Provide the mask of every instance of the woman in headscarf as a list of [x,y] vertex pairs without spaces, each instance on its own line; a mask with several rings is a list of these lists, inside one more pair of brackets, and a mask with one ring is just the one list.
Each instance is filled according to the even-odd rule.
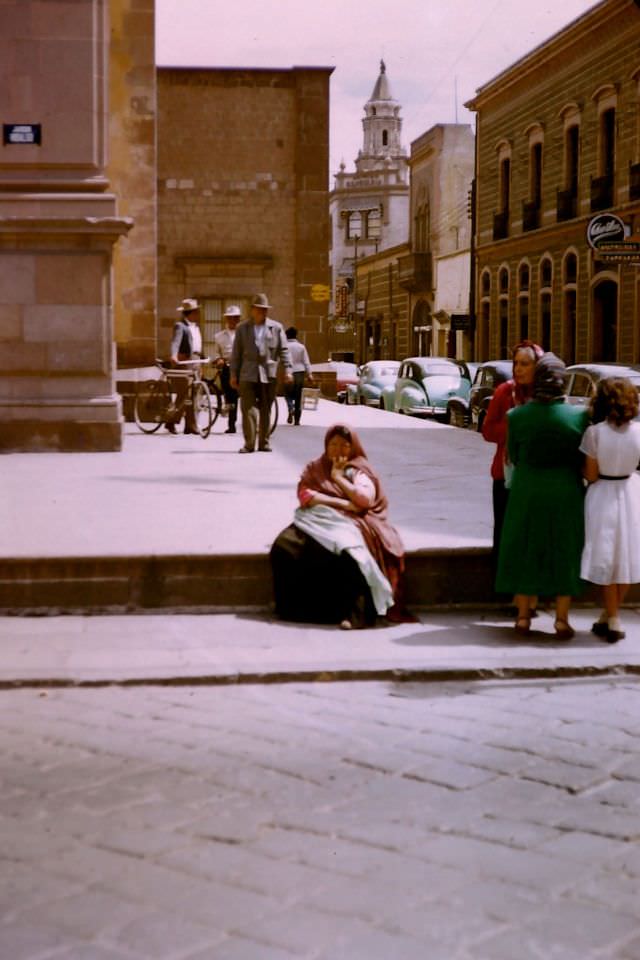
[[531,399],[536,364],[544,352],[539,345],[529,340],[523,340],[512,348],[513,377],[497,387],[493,395],[483,422],[482,433],[485,440],[497,444],[491,467],[494,523],[493,540],[493,555],[494,569],[497,562],[500,540],[509,491],[505,484],[507,413],[513,408],[527,403]]
[[559,639],[569,639],[575,634],[568,621],[571,596],[581,591],[580,562],[584,536],[581,439],[588,423],[588,411],[565,403],[566,371],[564,363],[552,353],[545,353],[536,364],[531,402],[508,412],[507,453],[515,468],[505,515],[499,553],[496,588],[500,592],[514,593],[517,608],[516,633],[526,636],[530,631],[531,599],[539,595],[555,598],[555,632]]
[[272,546],[270,556],[273,571],[276,612],[283,619],[304,622],[337,623],[344,629],[374,624],[378,615],[393,620],[407,619],[399,600],[404,566],[404,548],[399,535],[387,518],[387,503],[378,476],[369,462],[355,431],[341,424],[330,427],[325,436],[324,453],[305,467],[297,487],[299,506],[295,511],[293,523],[280,534]]

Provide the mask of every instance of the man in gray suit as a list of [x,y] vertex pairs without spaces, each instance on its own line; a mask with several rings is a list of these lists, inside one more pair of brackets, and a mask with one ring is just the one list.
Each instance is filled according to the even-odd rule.
[[230,364],[231,372],[230,386],[239,391],[244,439],[245,443],[239,453],[254,453],[257,433],[259,451],[270,452],[269,435],[269,422],[271,405],[275,398],[278,363],[282,362],[285,372],[285,382],[290,383],[293,379],[286,336],[283,325],[267,316],[270,306],[266,294],[256,294],[251,307],[251,319],[243,322],[237,327]]

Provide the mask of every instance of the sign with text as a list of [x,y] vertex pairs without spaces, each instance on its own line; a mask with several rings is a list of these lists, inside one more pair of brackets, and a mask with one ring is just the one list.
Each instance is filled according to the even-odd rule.
[[22,145],[41,145],[41,124],[3,124],[3,145],[10,145],[17,144]]
[[614,214],[604,213],[597,215],[590,220],[587,226],[587,241],[594,250],[600,249],[602,244],[609,243],[617,243],[624,241],[626,233],[625,225],[621,218]]

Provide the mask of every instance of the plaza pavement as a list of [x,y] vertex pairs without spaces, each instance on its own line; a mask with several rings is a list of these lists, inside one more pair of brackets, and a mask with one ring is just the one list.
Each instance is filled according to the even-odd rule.
[[[589,634],[594,609],[582,605],[571,615],[579,634],[570,644],[555,642],[551,613],[542,612],[531,639],[514,638],[510,617],[491,605],[488,557],[491,528],[489,464],[493,448],[472,432],[361,407],[344,407],[322,400],[316,410],[306,410],[299,429],[282,422],[273,438],[274,453],[237,456],[242,436],[225,435],[222,420],[207,441],[192,436],[144,435],[128,424],[122,454],[9,455],[1,465],[0,586],[5,601],[23,589],[48,597],[48,613],[65,611],[61,596],[77,589],[90,612],[101,613],[100,599],[115,583],[126,601],[137,562],[145,565],[147,598],[161,593],[165,603],[112,606],[109,616],[85,616],[75,610],[56,617],[0,616],[0,684],[185,683],[188,679],[216,683],[317,679],[456,678],[565,675],[572,676],[640,670],[640,618],[638,609],[625,610],[626,640],[609,647]],[[289,521],[295,505],[295,484],[303,465],[320,451],[325,428],[339,419],[356,427],[389,495],[391,517],[405,540],[415,593],[426,583],[439,584],[441,603],[415,604],[419,622],[347,633],[330,628],[278,623],[269,612],[268,546]],[[457,574],[438,577],[450,559],[468,561],[485,579],[468,575],[455,588],[471,602],[455,606],[446,595]],[[47,568],[47,562],[58,566],[46,588],[25,576]],[[85,580],[75,582],[77,557],[85,564]],[[195,605],[179,603],[195,582]],[[219,586],[218,603],[210,599],[214,581]],[[102,567],[111,561],[113,566],[108,583]],[[254,562],[254,580],[245,574]]]

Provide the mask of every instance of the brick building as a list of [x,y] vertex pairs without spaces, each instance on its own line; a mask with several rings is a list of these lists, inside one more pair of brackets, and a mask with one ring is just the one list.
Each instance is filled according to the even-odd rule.
[[295,67],[291,69],[163,68],[158,69],[158,350],[166,350],[179,303],[185,297],[195,297],[203,303],[203,330],[206,348],[221,325],[224,307],[237,302],[247,317],[252,294],[265,290],[274,308],[271,314],[287,326],[293,324],[299,329],[313,360],[326,359],[326,319],[329,294],[328,135],[329,81],[332,68]]
[[481,88],[467,106],[477,112],[476,208],[477,358],[506,357],[510,345],[528,335],[569,362],[607,360],[636,363],[640,358],[640,289],[637,268],[628,259],[612,263],[587,242],[587,228],[595,216],[604,213],[621,219],[628,235],[640,234],[640,4],[631,0],[604,0]]

